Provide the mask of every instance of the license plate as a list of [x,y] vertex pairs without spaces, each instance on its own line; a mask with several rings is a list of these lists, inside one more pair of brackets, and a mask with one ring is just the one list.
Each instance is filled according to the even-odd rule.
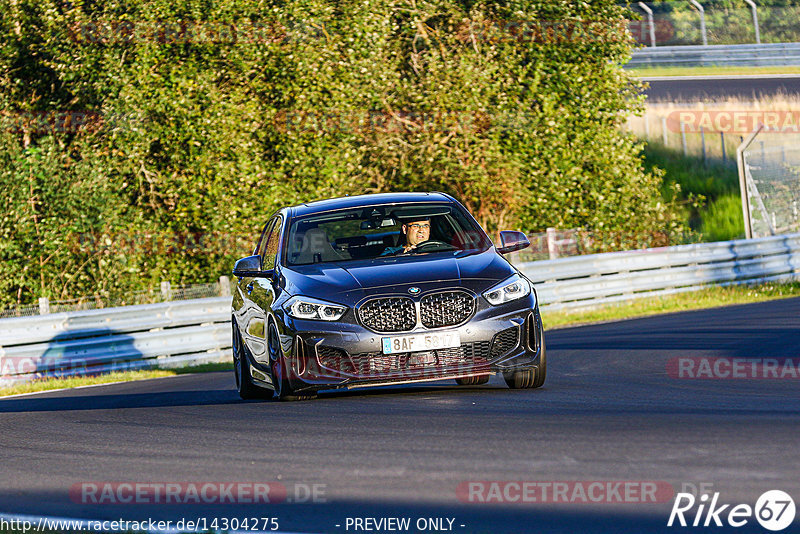
[[382,337],[382,344],[383,354],[393,354],[420,351],[426,351],[458,347],[460,346],[460,337],[458,332],[439,332],[432,333],[386,337]]

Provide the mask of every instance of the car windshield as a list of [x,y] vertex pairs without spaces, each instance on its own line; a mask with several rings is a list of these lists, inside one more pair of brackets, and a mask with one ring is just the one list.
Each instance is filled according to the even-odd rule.
[[374,206],[363,208],[325,212],[307,216],[293,221],[289,231],[286,261],[287,265],[300,265],[341,261],[364,260],[402,254],[424,254],[447,251],[484,250],[492,245],[487,236],[461,209],[449,204],[417,204]]

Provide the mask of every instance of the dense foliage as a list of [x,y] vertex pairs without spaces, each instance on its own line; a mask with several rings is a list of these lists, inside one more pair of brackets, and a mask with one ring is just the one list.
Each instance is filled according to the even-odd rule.
[[499,229],[583,228],[615,235],[609,246],[619,245],[626,235],[661,244],[675,225],[659,194],[660,174],[643,170],[637,142],[619,127],[641,103],[637,85],[618,67],[627,60],[633,41],[624,21],[630,14],[613,0],[476,2],[451,0],[295,1],[245,0],[125,0],[0,0],[0,203],[0,305],[93,294],[113,296],[168,280],[175,284],[210,281],[229,271],[234,258],[245,255],[269,214],[278,206],[346,194],[400,190],[442,190],[462,200],[491,233]]

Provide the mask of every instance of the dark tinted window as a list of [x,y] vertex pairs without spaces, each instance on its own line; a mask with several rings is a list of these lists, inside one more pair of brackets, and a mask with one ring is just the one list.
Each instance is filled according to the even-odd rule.
[[473,223],[471,219],[453,204],[416,204],[379,206],[321,213],[307,216],[292,222],[288,238],[287,264],[292,265],[370,259],[386,255],[402,253],[402,246],[405,242],[405,235],[402,230],[404,224],[424,220],[430,224],[430,236],[427,243],[412,253],[417,254],[464,250],[487,249],[491,244],[483,231]]

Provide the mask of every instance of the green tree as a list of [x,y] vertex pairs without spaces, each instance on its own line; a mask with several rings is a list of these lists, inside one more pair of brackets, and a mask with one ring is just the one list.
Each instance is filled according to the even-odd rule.
[[[234,258],[247,254],[267,217],[278,206],[346,194],[404,190],[444,190],[464,202],[490,232],[503,229],[541,230],[548,226],[577,227],[631,237],[642,243],[660,243],[675,225],[659,193],[660,175],[643,171],[638,143],[620,129],[627,116],[641,105],[640,87],[618,67],[628,59],[633,42],[624,23],[630,12],[609,0],[595,2],[354,0],[254,0],[120,1],[0,0],[0,112],[6,123],[0,145],[0,195],[4,201],[1,302],[30,301],[41,295],[63,298],[94,293],[113,298],[169,280],[174,284],[210,281],[229,271]],[[63,125],[48,114],[53,112],[69,117]],[[624,246],[619,238],[607,246]]]

